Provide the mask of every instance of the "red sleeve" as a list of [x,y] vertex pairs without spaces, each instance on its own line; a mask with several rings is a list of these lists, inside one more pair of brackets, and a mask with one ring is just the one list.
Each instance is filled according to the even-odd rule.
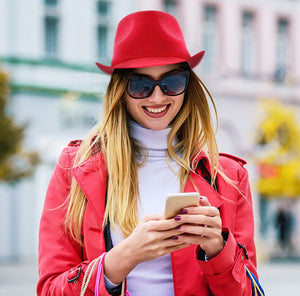
[[[73,147],[66,147],[63,151],[52,175],[47,192],[41,219],[39,233],[39,256],[38,260],[39,274],[39,278],[37,286],[37,296],[44,296],[80,295],[82,281],[88,265],[89,261],[82,262],[82,248],[78,243],[67,236],[64,230],[64,222],[67,206],[66,201],[69,193],[71,176],[70,173],[72,164],[69,158],[73,159],[76,152]],[[93,273],[85,295],[94,295],[94,287],[96,278],[97,268]],[[104,278],[102,273],[99,294],[105,296],[109,295],[105,289]]]
[[[250,296],[252,295],[251,283],[246,274],[245,265],[257,276],[256,267],[256,254],[254,242],[254,226],[253,215],[252,200],[247,171],[243,168],[241,168],[242,172],[238,188],[241,191],[237,200],[235,220],[236,220],[236,226],[233,233],[227,229],[223,229],[224,232],[228,232],[228,238],[225,247],[217,256],[206,262],[198,260],[198,263],[203,271],[206,280],[214,296],[215,295],[229,296],[233,295]],[[245,248],[246,252],[237,244],[238,243],[242,244]]]

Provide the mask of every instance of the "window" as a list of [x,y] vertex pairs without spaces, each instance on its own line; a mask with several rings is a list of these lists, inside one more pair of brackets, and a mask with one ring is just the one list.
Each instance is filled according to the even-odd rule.
[[59,44],[59,20],[58,5],[59,1],[57,0],[44,0],[44,8],[45,12],[44,23],[44,49],[46,57],[49,58],[54,59],[52,58],[57,58],[58,54]]
[[58,20],[56,17],[50,16],[46,16],[45,19],[45,48],[46,54],[47,56],[52,58],[56,56],[58,52]]
[[170,14],[171,14],[176,17],[177,15],[177,1],[175,0],[165,0],[164,3],[164,11]]
[[106,17],[109,13],[110,7],[110,3],[107,1],[97,1],[97,11],[98,15]]
[[255,39],[255,20],[254,16],[252,12],[244,12],[242,16],[242,29],[241,50],[242,74],[245,76],[251,76],[254,74],[255,70],[255,48],[256,44]]
[[100,25],[98,26],[97,35],[97,42],[98,40],[97,49],[97,56],[104,59],[107,58],[108,54],[108,30],[107,26]]
[[277,65],[274,78],[278,82],[283,82],[285,78],[288,64],[288,50],[289,42],[288,38],[289,30],[289,24],[288,20],[284,19],[279,19],[277,23]]
[[58,1],[59,0],[45,0],[45,5],[48,6],[56,6]]
[[203,43],[206,54],[204,61],[203,59],[203,64],[205,71],[209,72],[213,71],[215,66],[218,47],[218,41],[217,14],[217,10],[215,6],[207,5],[204,8],[204,20],[203,39]]
[[109,50],[108,51],[109,39],[110,18],[111,14],[111,2],[107,0],[105,1],[97,1],[96,3],[97,21],[97,27],[96,29],[97,33],[96,39],[97,37],[96,52],[97,58],[99,58],[102,62],[106,62],[108,58],[108,54]]

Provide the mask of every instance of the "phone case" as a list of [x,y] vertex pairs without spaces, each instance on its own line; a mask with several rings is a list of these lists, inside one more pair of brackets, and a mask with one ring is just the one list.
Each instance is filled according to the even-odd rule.
[[200,196],[199,193],[195,192],[187,192],[183,193],[169,194],[166,199],[164,217],[167,219],[174,217],[178,214],[179,214],[181,209],[187,207],[194,206],[198,206],[199,204],[199,200]]

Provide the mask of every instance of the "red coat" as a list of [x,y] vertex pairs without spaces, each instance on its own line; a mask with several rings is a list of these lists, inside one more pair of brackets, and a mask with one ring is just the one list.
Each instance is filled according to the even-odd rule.
[[[36,294],[45,296],[80,295],[81,285],[84,273],[89,262],[105,251],[105,245],[103,231],[101,227],[104,215],[107,172],[105,166],[103,156],[98,152],[77,167],[72,168],[72,164],[80,142],[73,141],[64,149],[56,166],[49,185],[40,224],[39,241],[39,280]],[[202,176],[201,170],[197,168],[197,173],[191,172],[191,176],[201,195],[206,196],[211,204],[220,209],[223,226],[229,233],[228,241],[220,254],[206,262],[197,259],[197,246],[194,245],[177,251],[171,254],[175,296],[195,295],[200,296],[216,295],[214,296],[251,295],[251,284],[246,275],[245,264],[256,276],[256,259],[254,241],[254,228],[252,203],[247,171],[243,166],[245,162],[232,156],[220,154],[220,165],[224,172],[238,187],[240,194],[236,189],[221,178],[217,178],[218,194]],[[66,209],[65,201],[70,189],[71,176],[75,177],[87,199],[87,204],[82,227],[83,247],[65,235],[63,226]],[[207,157],[201,153],[192,163],[192,167],[196,168],[201,161],[209,170]],[[94,289],[96,274],[93,275],[85,295],[94,295]],[[101,296],[109,295],[105,288],[103,273],[100,282],[99,292]],[[195,191],[192,184],[189,180],[185,188],[186,192]],[[245,251],[237,245],[237,242],[245,246],[248,256]]]

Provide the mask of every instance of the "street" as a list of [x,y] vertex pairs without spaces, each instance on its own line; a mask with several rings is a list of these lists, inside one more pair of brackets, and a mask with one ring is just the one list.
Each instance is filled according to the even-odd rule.
[[299,295],[300,285],[300,280],[299,282],[300,274],[300,266],[299,262],[294,263],[292,262],[278,262],[272,263],[262,264],[258,266],[258,272],[260,277],[260,281],[263,287],[266,296],[298,295]]
[[[265,291],[266,296],[298,295],[300,290],[300,264],[291,262],[277,262],[275,263],[270,263],[260,264],[258,268],[261,283]],[[28,264],[1,264],[0,269],[0,296],[32,296],[36,295],[35,288],[37,277],[37,272],[36,265]]]

